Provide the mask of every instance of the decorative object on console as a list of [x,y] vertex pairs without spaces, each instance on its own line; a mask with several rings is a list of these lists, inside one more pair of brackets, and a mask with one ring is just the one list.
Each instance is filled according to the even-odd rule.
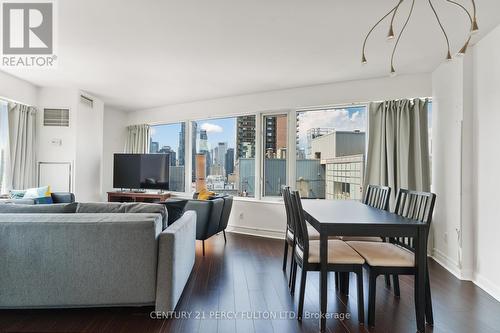
[[[396,38],[394,31],[394,26],[393,26],[395,17],[400,7],[404,0],[399,0],[397,4],[372,27],[367,34],[364,40],[362,50],[362,63],[366,65],[367,61],[365,50],[367,41],[374,29],[385,19],[390,16],[391,16],[389,31],[386,39],[390,40],[397,38],[393,48],[390,60],[390,67],[391,75],[395,75],[394,59],[397,48],[401,38],[406,28],[413,13],[415,2],[415,0],[412,0],[411,7],[404,23],[399,33]],[[464,5],[452,0],[444,0],[448,3],[458,7],[467,14],[470,24],[470,28],[466,37],[466,41],[456,55],[460,56],[465,55],[473,34],[479,30],[477,22],[475,1],[471,0],[472,12],[467,9]],[[449,37],[433,4],[432,0],[428,0],[430,8],[431,9],[442,32],[447,46],[446,60],[452,60]]]

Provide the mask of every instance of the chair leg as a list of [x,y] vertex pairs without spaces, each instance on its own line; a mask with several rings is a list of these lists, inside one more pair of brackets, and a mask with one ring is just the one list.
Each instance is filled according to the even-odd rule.
[[302,266],[301,278],[299,296],[298,315],[298,320],[301,321],[302,319],[304,303],[305,291],[307,273],[307,269],[306,271]]
[[347,273],[343,273],[344,275],[344,288],[343,292],[347,297],[349,294],[350,278],[350,274],[348,271]]
[[394,293],[396,297],[400,298],[400,293],[399,278],[397,274],[393,274],[393,275]]
[[223,230],[223,232],[225,243],[227,243],[227,240],[225,230]]
[[433,316],[432,301],[431,294],[430,281],[429,277],[428,266],[427,268],[425,294],[426,294],[426,298],[425,315],[427,324],[432,326],[433,324]]
[[335,288],[338,292],[339,288],[339,273],[337,272],[335,272]]
[[375,325],[375,311],[376,289],[376,283],[377,275],[372,271],[370,271],[369,276],[369,285],[368,306],[368,323],[370,327],[376,326]]
[[206,241],[202,240],[202,251],[204,257],[205,255],[205,242]]
[[297,274],[297,266],[298,266],[296,262],[294,262],[293,271],[292,281],[291,286],[291,295],[294,295],[295,291],[296,280]]
[[[284,244],[284,248],[283,265],[282,270],[285,271],[286,271],[286,265],[288,257],[288,244],[285,238]],[[293,258],[292,259],[293,261]]]
[[360,324],[364,325],[364,305],[363,284],[363,277],[362,268],[358,268],[360,269],[356,272],[357,287],[357,291],[358,301],[357,299],[358,305],[358,320]]
[[390,288],[391,287],[390,276],[389,274],[385,274],[385,283],[387,288]]
[[290,290],[291,290],[293,274],[294,268],[296,263],[294,258],[292,254],[290,265],[289,276],[288,286]]

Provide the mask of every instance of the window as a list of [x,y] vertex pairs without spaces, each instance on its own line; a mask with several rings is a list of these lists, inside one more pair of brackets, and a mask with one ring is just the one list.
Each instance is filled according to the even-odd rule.
[[186,127],[185,123],[177,123],[175,124],[171,124],[152,126],[150,133],[150,153],[155,153],[170,154],[169,184],[169,191],[184,192],[185,190],[185,182],[186,134]]
[[0,101],[0,194],[7,193],[7,167],[8,141],[8,107],[6,102]]
[[263,167],[263,196],[280,196],[282,192],[282,188],[287,184],[287,136],[288,138],[287,114],[278,114],[276,115],[267,115],[263,117],[264,130],[265,134],[263,140],[263,149],[262,151],[264,160]]
[[255,132],[256,117],[252,115],[218,119],[201,120],[192,122],[193,148],[193,161],[192,190],[197,191],[204,187],[214,192],[246,197],[255,197]]
[[366,142],[366,107],[361,106],[341,108],[332,108],[309,111],[302,111],[297,113],[296,145],[296,187],[302,197],[324,199],[362,199],[362,191]]

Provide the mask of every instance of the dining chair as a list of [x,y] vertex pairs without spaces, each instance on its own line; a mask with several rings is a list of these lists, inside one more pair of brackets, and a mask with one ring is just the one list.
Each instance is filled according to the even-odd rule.
[[[385,210],[389,210],[389,205],[391,189],[390,187],[377,185],[368,185],[363,203],[369,206],[380,209]],[[352,236],[343,236],[341,240],[348,241],[370,241],[381,242],[384,240],[380,237],[374,237]]]
[[[284,247],[283,266],[282,268],[285,273],[288,257],[288,248],[291,247],[292,251],[295,245],[295,224],[294,217],[291,210],[290,193],[290,187],[286,186],[283,190],[283,197],[285,206],[286,216],[286,222],[287,222],[285,238]],[[308,226],[308,231],[311,239],[315,240],[319,240],[319,234],[312,226]],[[292,278],[294,266],[293,265],[293,251],[290,262],[289,288],[292,284]]]
[[[365,259],[369,274],[368,318],[368,322],[370,326],[374,326],[375,318],[376,280],[379,275],[391,274],[394,278],[394,282],[395,294],[399,294],[399,290],[398,275],[411,275],[415,276],[417,272],[415,265],[415,245],[412,237],[400,237],[396,238],[391,238],[389,243],[381,242],[374,242],[352,241],[346,243],[355,250]],[[411,219],[423,222],[427,224],[427,235],[431,223],[436,197],[435,193],[420,192],[403,189],[400,189],[396,201],[395,213],[401,216]],[[428,268],[427,271],[424,291],[426,296],[425,313],[427,323],[433,325],[433,317],[429,275]]]
[[[302,206],[300,195],[298,191],[294,191],[290,193],[292,213],[295,215],[296,227],[294,253],[295,264],[301,267],[301,275],[299,295],[299,301],[297,319],[302,321],[307,273],[308,271],[321,271],[320,258],[320,240],[310,240],[308,227],[305,218]],[[358,319],[360,323],[364,323],[364,312],[363,281],[362,268],[365,261],[360,255],[340,239],[328,239],[328,259],[327,270],[337,272],[355,273],[357,277],[358,307]],[[292,278],[296,279],[296,272]]]

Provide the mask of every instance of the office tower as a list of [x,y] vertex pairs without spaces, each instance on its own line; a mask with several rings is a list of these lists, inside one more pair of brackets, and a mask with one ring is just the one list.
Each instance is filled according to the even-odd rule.
[[150,153],[158,153],[159,149],[159,142],[153,141],[151,139],[150,144]]
[[179,133],[178,157],[179,166],[184,166],[185,164],[185,149],[186,127],[186,123],[182,122],[184,123],[181,123],[181,129]]
[[251,158],[255,157],[255,128],[256,116],[238,116],[237,119],[237,130],[236,136],[237,140],[236,145],[236,158]]
[[226,177],[234,172],[234,148],[228,148],[225,155],[225,173]]

